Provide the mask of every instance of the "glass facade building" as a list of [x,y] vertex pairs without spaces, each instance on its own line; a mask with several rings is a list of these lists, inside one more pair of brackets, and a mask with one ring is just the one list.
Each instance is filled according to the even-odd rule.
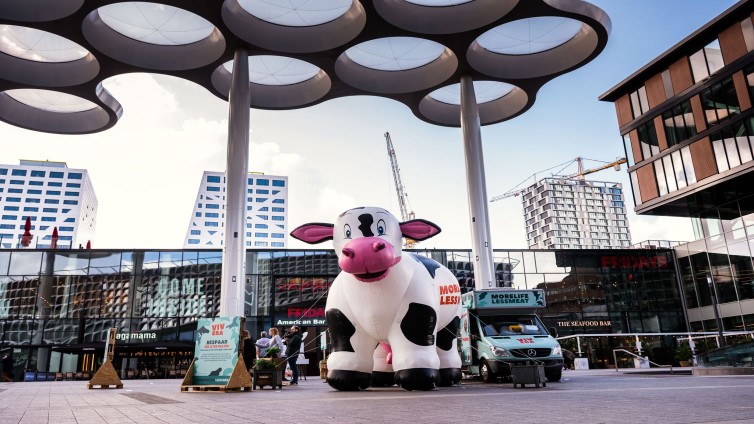
[[[0,252],[0,351],[12,350],[17,370],[30,369],[45,372],[93,371],[102,355],[108,329],[115,326],[119,332],[115,366],[125,374],[129,369],[148,369],[157,376],[172,375],[186,369],[193,355],[196,319],[218,314],[222,252],[218,250],[84,250],[72,251],[14,250]],[[539,313],[548,327],[557,329],[560,335],[583,334],[683,332],[687,330],[672,250],[660,249],[633,250],[518,250],[494,251],[498,285],[509,284],[516,288],[544,288],[549,306]],[[336,254],[328,250],[247,251],[246,326],[254,336],[273,325],[284,330],[296,321],[308,334],[305,343],[313,374],[321,354],[316,336],[326,329],[324,310],[328,289],[339,272]],[[464,291],[474,287],[471,250],[416,250],[444,264],[456,275]],[[596,348],[587,351],[595,365],[608,360],[606,353]],[[620,341],[604,339],[594,341],[605,349]],[[658,346],[671,342],[657,338]]]

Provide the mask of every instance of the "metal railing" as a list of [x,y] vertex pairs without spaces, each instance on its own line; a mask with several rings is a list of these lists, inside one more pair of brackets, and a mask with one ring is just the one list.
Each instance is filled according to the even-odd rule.
[[624,349],[613,349],[614,363],[616,367],[616,372],[620,372],[620,371],[617,365],[618,364],[617,357],[617,352],[624,352],[641,361],[647,361],[648,363],[660,368],[669,368],[672,375],[673,371],[673,365],[661,365],[651,361],[646,358]]

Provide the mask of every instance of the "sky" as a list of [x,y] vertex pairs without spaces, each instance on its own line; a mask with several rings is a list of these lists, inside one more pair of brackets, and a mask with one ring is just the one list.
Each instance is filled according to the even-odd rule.
[[[340,212],[358,206],[381,206],[401,217],[384,136],[389,131],[395,150],[410,208],[417,217],[434,222],[443,229],[440,234],[419,244],[417,248],[470,249],[471,243],[461,129],[434,126],[420,120],[403,104],[379,97],[355,95],[292,111],[251,110],[249,171],[289,176],[288,230],[308,222],[334,222]],[[53,135],[22,129],[0,122],[0,164],[17,164],[22,159],[60,161],[89,171],[99,203],[93,248],[182,248],[203,171],[225,171],[228,104],[196,84],[178,78],[134,72],[104,80],[103,85],[123,105],[124,115],[112,129],[92,135]],[[539,92],[534,107],[515,119],[481,128],[488,199],[549,175],[545,170],[580,156],[609,163],[624,155],[613,103],[599,102],[598,97],[738,1],[729,0],[591,0],[611,17],[612,30],[605,50],[591,62],[546,84]],[[622,182],[628,206],[632,243],[648,240],[694,240],[689,218],[636,216],[633,212],[633,199],[625,166],[618,172],[607,170],[592,174],[589,179]],[[491,238],[494,249],[527,248],[520,196],[489,203]],[[288,237],[288,248],[313,247]],[[596,167],[601,163],[586,160],[585,167]],[[562,172],[577,172],[575,162]]]

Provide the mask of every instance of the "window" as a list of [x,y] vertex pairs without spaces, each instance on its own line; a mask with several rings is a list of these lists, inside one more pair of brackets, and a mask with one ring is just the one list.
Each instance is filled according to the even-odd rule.
[[661,73],[661,76],[665,95],[668,100],[675,95],[671,76],[669,70],[666,70]]
[[202,213],[200,212],[196,212],[195,215],[195,217],[201,217],[202,215]]
[[253,234],[255,235],[253,236],[260,238],[267,238],[269,233],[257,232]]
[[281,180],[273,180],[273,181],[272,185],[276,187],[285,187],[285,181]]
[[[26,201],[26,203],[40,203],[40,199],[36,198],[27,198]],[[8,200],[9,202],[11,198],[7,198]]]
[[75,229],[73,227],[65,226],[61,226],[60,228],[59,226],[59,231],[64,232],[71,232]]
[[69,173],[68,176],[69,179],[76,179],[81,180],[83,175],[81,174],[83,173]]
[[39,208],[37,207],[24,207],[23,211],[28,212],[38,212],[39,210]]
[[642,155],[644,160],[648,159],[659,152],[659,146],[653,121],[651,120],[637,128],[637,132],[640,144]]
[[719,70],[724,66],[723,60],[718,39],[715,39],[705,47],[693,54],[689,58],[693,77],[695,83],[702,81]]
[[41,218],[41,221],[46,222],[55,222],[55,218],[53,217],[46,216]]
[[275,221],[284,221],[284,217],[282,216],[272,216],[272,220]]
[[75,222],[75,218],[71,217],[70,218],[66,218],[63,222]]
[[258,241],[253,244],[257,247],[267,247],[269,243],[265,242]]
[[62,172],[61,172],[54,171],[50,172],[50,178],[58,178],[62,179],[64,177],[64,173]]
[[21,198],[17,197],[6,197],[6,201],[9,202],[20,202],[21,200]]
[[9,190],[8,188],[8,193],[12,193],[19,194],[23,193],[23,189],[11,188]]
[[24,183],[24,181],[22,180],[10,180],[10,182],[9,183],[13,185],[23,185]]
[[272,207],[272,212],[281,212],[279,213],[285,212],[285,210],[284,208],[276,207]]
[[283,242],[272,242],[271,245],[273,247],[285,247]]
[[688,146],[681,149],[654,162],[653,162],[659,190],[661,196],[678,190],[696,182],[695,174],[691,160],[690,149]]
[[11,211],[19,211],[19,207],[17,206],[6,206],[5,205],[4,210]]
[[208,218],[219,218],[219,214],[218,213],[214,213],[209,212],[205,213],[205,217]]
[[631,142],[629,134],[624,134],[623,136],[624,148],[627,160],[628,166],[633,166],[634,162],[635,163],[633,155],[633,151]]
[[207,186],[207,191],[214,192],[218,192],[220,191],[220,187],[218,186]]
[[190,233],[192,235],[199,235],[201,234],[201,230],[191,230]]
[[23,169],[13,169],[11,173],[12,176],[25,176],[27,175],[27,171]]
[[27,194],[36,195],[40,195],[42,194],[42,190],[36,189],[27,189]]
[[198,244],[201,242],[197,239],[189,239],[188,242],[189,245],[193,245]]
[[258,194],[263,194],[267,195],[269,194],[269,190],[267,189],[257,189],[256,192]]
[[33,170],[30,172],[30,176],[33,177],[45,177],[46,173],[45,171],[39,170]]
[[78,201],[76,200],[65,200],[64,199],[63,204],[68,205],[78,205]]
[[633,113],[633,117],[636,118],[647,112],[649,108],[645,86],[643,86],[638,90],[630,93],[630,99]]
[[58,209],[56,208],[43,208],[43,212],[48,213],[57,213],[58,211]]
[[747,162],[752,161],[753,155],[754,139],[750,136],[754,134],[752,122],[750,118],[745,124],[738,123],[728,127],[719,132],[710,135],[718,171],[723,172]]
[[80,194],[80,192],[69,191],[65,191],[64,194],[66,196],[71,196],[78,197]]
[[34,186],[41,186],[43,185],[43,181],[29,181],[29,185]]
[[205,227],[218,227],[218,222],[207,221],[206,223],[205,221]]
[[747,51],[751,52],[754,48],[754,26],[752,25],[752,21],[750,17],[747,18],[740,22],[741,28],[742,30]]
[[61,192],[56,190],[47,190],[46,193],[48,195],[60,195]]
[[208,175],[206,181],[210,183],[221,183],[221,178],[220,176],[216,176]]
[[254,200],[258,203],[261,203],[266,201],[269,199],[267,198],[257,198]]
[[8,170],[4,168],[0,168],[0,175],[7,175]]
[[257,186],[269,186],[269,179],[259,179],[258,177],[257,182]]
[[710,127],[716,125],[721,121],[740,113],[740,109],[738,100],[734,85],[731,76],[716,84],[700,93],[701,101],[707,123]]
[[689,99],[677,105],[670,110],[664,112],[662,116],[667,140],[669,147],[679,144],[697,134],[695,123]]
[[209,209],[219,209],[219,204],[206,204],[206,208]]
[[62,183],[60,182],[48,182],[48,186],[57,187],[62,187]]
[[81,186],[81,184],[79,183],[72,183],[68,182],[70,183],[66,183],[66,187],[71,188],[80,188]]
[[284,238],[285,236],[284,234],[278,233],[272,233],[271,237],[274,238]]
[[17,215],[2,215],[2,219],[5,220],[15,220],[17,219]]
[[285,200],[283,199],[273,199],[272,203],[277,204],[284,204],[285,202]]

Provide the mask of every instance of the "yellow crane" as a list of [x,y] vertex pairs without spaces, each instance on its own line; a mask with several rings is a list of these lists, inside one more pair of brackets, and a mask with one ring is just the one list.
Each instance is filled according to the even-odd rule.
[[[402,221],[407,221],[415,218],[413,210],[409,211],[407,204],[408,200],[400,174],[400,169],[397,162],[397,157],[388,131],[384,135],[386,140],[387,148],[394,180]],[[413,248],[417,241],[411,239],[405,238],[404,248]]]
[[[561,170],[575,162],[576,162],[578,171],[575,173],[563,176],[553,174],[553,177],[565,179],[578,179],[583,180],[585,175],[591,174],[611,167],[618,171],[620,171],[621,164],[627,163],[626,158],[620,158],[612,162],[606,163],[597,167],[584,170],[583,161],[592,159],[586,159],[582,157],[578,157],[573,160],[555,166],[544,171],[563,166]],[[513,189],[501,195],[495,196],[490,199],[491,202],[502,200],[506,198],[518,196],[523,193],[526,189]],[[526,181],[532,177],[536,180],[536,173],[524,180]]]

